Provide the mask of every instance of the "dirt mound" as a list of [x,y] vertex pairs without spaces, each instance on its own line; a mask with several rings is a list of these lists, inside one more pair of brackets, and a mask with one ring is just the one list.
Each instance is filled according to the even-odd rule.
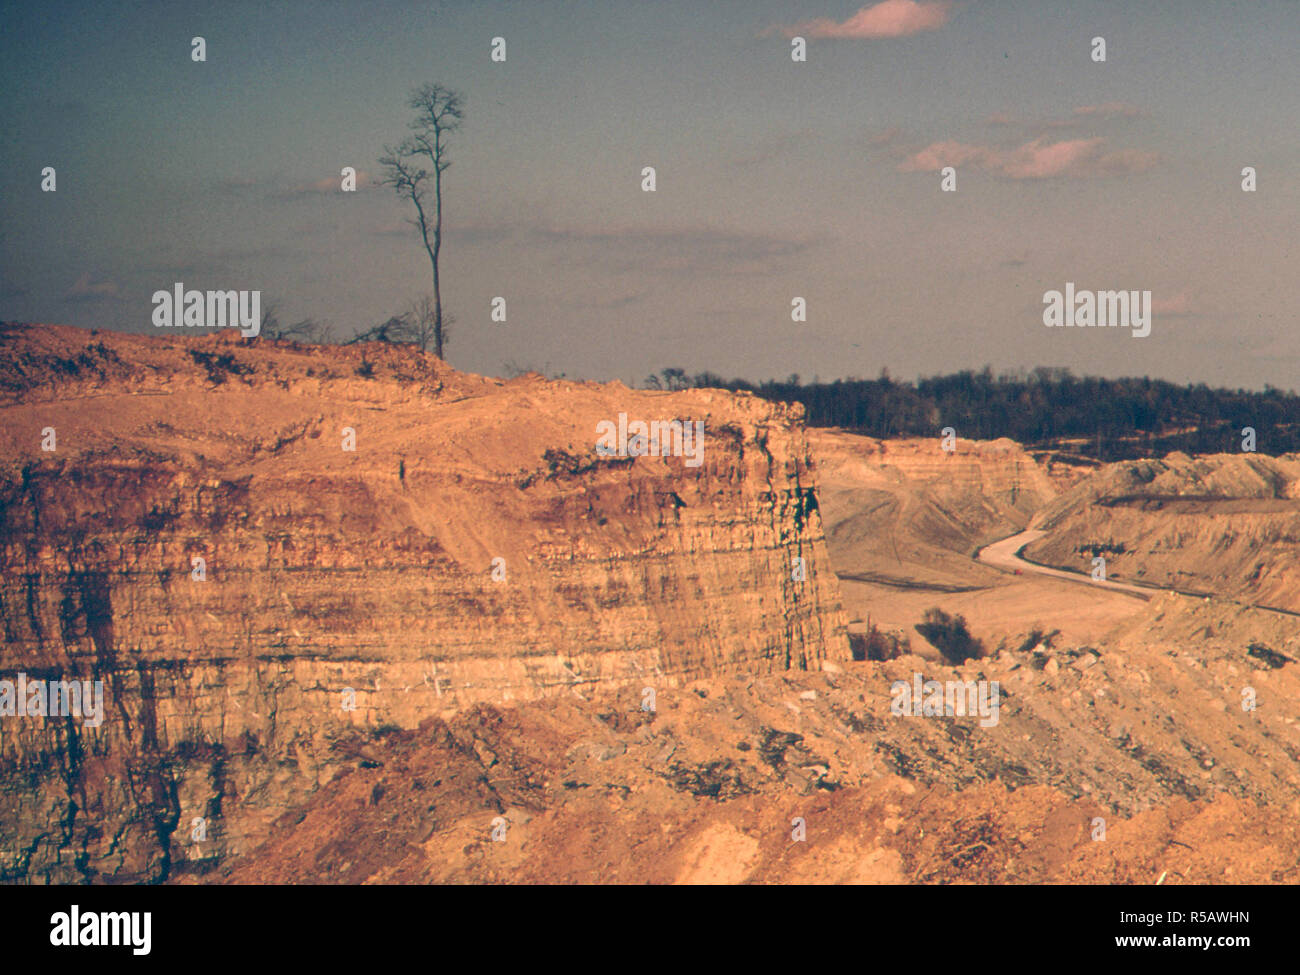
[[[889,714],[888,673],[876,664],[851,665],[850,673],[701,681],[658,696],[656,713],[643,711],[636,693],[603,693],[587,702],[563,698],[505,708],[484,707],[418,728],[348,742],[346,771],[271,827],[266,844],[204,878],[223,882],[544,883],[1155,883],[1291,883],[1300,878],[1300,806],[1291,783],[1279,782],[1273,799],[1248,798],[1230,775],[1195,799],[1184,798],[1179,780],[1201,782],[1204,758],[1167,768],[1155,761],[1161,729],[1146,727],[1137,690],[1124,703],[1131,726],[1120,741],[1110,740],[1077,705],[1048,703],[1075,693],[1064,673],[1046,679],[1028,660],[1018,665],[1036,675],[1029,685],[1010,683],[1014,713],[989,730],[955,719],[930,720]],[[1206,756],[1222,745],[1222,730],[1204,729]],[[1109,802],[1124,793],[1144,800],[1125,813]],[[1133,663],[1109,676],[1121,686],[1139,672]],[[1111,785],[1116,760],[1128,764]]]

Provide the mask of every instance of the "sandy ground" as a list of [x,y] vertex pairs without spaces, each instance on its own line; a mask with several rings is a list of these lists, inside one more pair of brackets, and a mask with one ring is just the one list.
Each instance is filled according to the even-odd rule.
[[973,635],[992,648],[1002,644],[1017,644],[1035,628],[1043,631],[1060,630],[1060,642],[1075,645],[1095,644],[1117,624],[1141,611],[1141,601],[1119,592],[1086,588],[1071,582],[1027,575],[1011,581],[964,593],[900,590],[885,586],[840,579],[845,609],[851,619],[869,622],[887,630],[899,630],[908,635],[916,649],[924,644],[912,627],[921,621],[926,610],[936,606],[950,614],[964,616]]

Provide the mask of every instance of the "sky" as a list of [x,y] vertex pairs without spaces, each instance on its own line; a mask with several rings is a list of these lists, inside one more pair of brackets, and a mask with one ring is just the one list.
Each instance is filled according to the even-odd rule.
[[[443,300],[452,323],[445,356],[457,368],[498,376],[524,369],[633,384],[667,366],[748,378],[911,378],[991,365],[995,372],[1061,365],[1081,374],[1152,377],[1246,388],[1300,388],[1300,321],[1295,302],[1300,180],[1300,2],[904,0],[498,2],[0,3],[0,69],[6,136],[0,144],[0,318],[153,333],[151,295],[162,288],[258,290],[289,319],[316,317],[344,338],[398,313],[430,287],[430,267],[405,204],[375,180],[384,146],[406,136],[411,88],[432,81],[463,93],[465,113],[444,179]],[[1152,330],[1045,328],[1043,295],[1069,282],[1078,289],[1151,291]],[[358,192],[340,191],[342,166],[362,173]],[[955,167],[956,191],[941,190],[941,166]],[[207,61],[191,61],[192,37],[205,38]],[[41,192],[44,167],[56,168],[56,192]],[[793,298],[806,299],[807,321],[791,321]],[[806,62],[791,59],[793,36],[806,39]],[[506,298],[506,322],[490,320],[496,296]],[[1244,193],[1241,171],[1253,166],[1258,189]],[[1105,37],[1106,61],[1093,60],[1093,37]],[[655,192],[641,189],[645,166],[655,167]],[[505,62],[491,60],[494,37],[505,39]]]

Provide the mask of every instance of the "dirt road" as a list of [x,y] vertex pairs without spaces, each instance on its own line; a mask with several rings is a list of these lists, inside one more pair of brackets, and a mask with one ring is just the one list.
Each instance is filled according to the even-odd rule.
[[1106,580],[1093,580],[1090,575],[1053,568],[1026,561],[1019,554],[1024,547],[1046,534],[1040,530],[1027,530],[986,546],[977,553],[976,560],[1004,571],[1031,573],[1051,576],[1094,587],[1112,589],[1147,600],[1160,589]]

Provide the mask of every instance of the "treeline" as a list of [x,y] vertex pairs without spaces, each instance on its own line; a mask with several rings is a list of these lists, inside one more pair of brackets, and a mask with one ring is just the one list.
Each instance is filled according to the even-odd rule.
[[739,379],[728,380],[709,372],[689,376],[680,368],[669,368],[645,381],[648,388],[710,387],[750,391],[766,399],[803,403],[810,426],[837,426],[872,437],[939,436],[943,428],[952,427],[959,437],[977,439],[1011,438],[1032,449],[1054,449],[1109,461],[1161,455],[1178,449],[1190,453],[1234,452],[1242,449],[1244,427],[1254,428],[1258,451],[1273,454],[1300,451],[1300,396],[1266,385],[1264,392],[1213,388],[1202,384],[1182,386],[1148,378],[1106,379],[1074,376],[1067,368],[1044,368],[995,375],[988,366],[980,372],[966,371],[909,382],[894,381],[885,370],[877,380],[852,379],[804,384],[797,375],[755,384]]

